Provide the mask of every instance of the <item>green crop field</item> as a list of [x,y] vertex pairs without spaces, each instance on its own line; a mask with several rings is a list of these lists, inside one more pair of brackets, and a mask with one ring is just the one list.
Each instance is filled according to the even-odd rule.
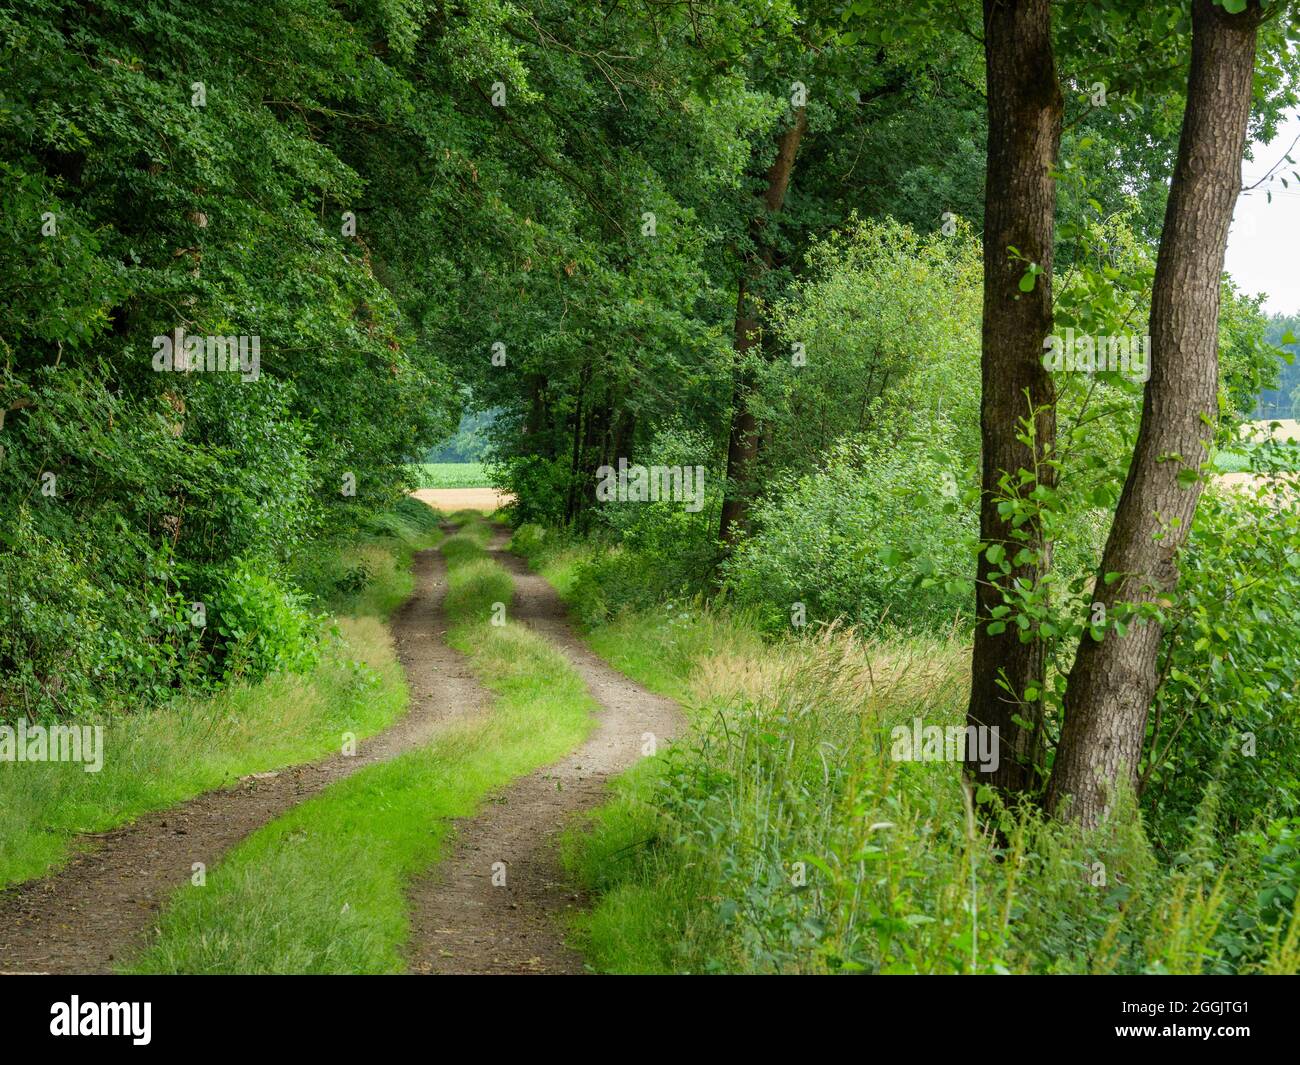
[[489,482],[482,463],[421,463],[410,465],[416,479],[416,488],[456,488],[489,487]]

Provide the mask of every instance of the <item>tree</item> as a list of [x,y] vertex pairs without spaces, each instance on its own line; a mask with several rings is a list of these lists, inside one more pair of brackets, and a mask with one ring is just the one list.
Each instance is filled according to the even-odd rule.
[[758,451],[758,424],[748,400],[754,382],[745,365],[746,353],[761,340],[761,325],[753,301],[753,289],[760,275],[772,267],[775,255],[773,241],[768,231],[770,217],[781,210],[807,122],[806,107],[795,106],[792,122],[777,138],[776,154],[767,172],[762,211],[751,223],[751,240],[757,251],[756,259],[746,266],[739,279],[734,339],[737,362],[733,407],[728,443],[726,476],[731,489],[722,504],[720,534],[724,542],[732,543],[747,520],[748,500],[743,486]]
[[985,279],[982,342],[980,554],[977,573],[976,618],[968,723],[998,729],[1002,757],[996,770],[982,772],[974,762],[966,767],[973,778],[1008,792],[1026,791],[1033,783],[1043,744],[1040,702],[1018,702],[1028,689],[1042,686],[1045,652],[1038,639],[1021,640],[1019,627],[999,620],[1009,589],[1033,586],[1050,566],[1050,547],[1033,521],[1017,529],[1004,499],[1007,492],[1023,497],[1055,484],[1055,467],[1050,463],[1055,433],[1054,388],[1042,361],[1043,339],[1052,333],[1052,271],[1056,191],[1052,173],[1060,143],[1063,108],[1052,45],[1050,0],[984,0],[984,25],[989,128],[985,201],[984,262]]
[[1117,784],[1136,785],[1149,708],[1158,683],[1157,659],[1162,633],[1161,612],[1177,580],[1177,554],[1186,539],[1202,488],[1201,470],[1214,429],[1218,388],[1218,322],[1221,276],[1232,209],[1241,187],[1240,170],[1251,106],[1257,30],[1264,14],[1259,0],[1194,0],[1191,61],[1186,106],[1154,281],[1150,321],[1152,373],[1144,392],[1142,419],[1128,475],[1114,518],[1095,585],[1096,605],[1108,620],[1103,640],[1084,635],[1068,679],[1062,733],[1047,794],[1048,810],[1090,827],[1103,820]]

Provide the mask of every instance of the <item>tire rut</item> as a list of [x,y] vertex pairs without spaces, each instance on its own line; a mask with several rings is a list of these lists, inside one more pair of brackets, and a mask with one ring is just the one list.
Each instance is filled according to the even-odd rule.
[[[516,586],[511,620],[529,625],[566,656],[603,708],[589,738],[569,756],[516,781],[488,800],[478,814],[459,822],[450,854],[438,866],[415,882],[410,892],[412,933],[408,953],[409,968],[415,974],[582,974],[583,959],[565,943],[564,917],[584,907],[585,899],[566,884],[560,864],[556,836],[574,814],[596,808],[608,799],[607,781],[640,759],[646,732],[661,743],[673,737],[680,724],[680,709],[670,700],[650,693],[605,663],[579,640],[567,620],[565,609],[555,590],[520,559],[504,550],[505,533],[497,532],[489,552],[510,572]],[[506,885],[493,887],[493,865],[504,862]]]
[[171,892],[189,880],[193,862],[203,862],[209,869],[235,844],[298,804],[365,767],[394,758],[429,741],[447,722],[487,710],[488,700],[461,657],[441,638],[447,626],[441,605],[447,587],[445,563],[437,549],[419,551],[413,559],[414,592],[393,616],[390,626],[411,699],[407,713],[387,729],[359,743],[357,753],[243,778],[234,786],[201,794],[176,806],[145,814],[129,825],[81,839],[90,846],[54,875],[0,890],[0,972],[108,973],[139,950]]

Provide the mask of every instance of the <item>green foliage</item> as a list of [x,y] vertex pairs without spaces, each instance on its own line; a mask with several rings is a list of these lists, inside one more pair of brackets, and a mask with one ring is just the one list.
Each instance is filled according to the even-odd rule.
[[1256,897],[1259,924],[1285,933],[1293,923],[1300,894],[1300,819],[1294,818],[1272,820],[1263,831],[1252,832],[1245,837],[1245,844],[1258,852],[1263,886]]
[[226,675],[241,675],[253,679],[281,670],[296,672],[310,668],[318,654],[320,619],[311,616],[303,607],[301,599],[269,575],[257,571],[241,560],[235,560],[210,597],[215,631],[226,645],[224,668]]
[[[546,566],[570,548],[576,549],[565,584],[577,615],[586,624],[595,624],[627,610],[644,609],[669,599],[690,599],[709,585],[719,556],[715,538],[721,502],[721,484],[708,476],[709,445],[702,435],[670,424],[656,435],[648,452],[660,465],[703,469],[702,484],[692,476],[691,482],[700,492],[693,502],[672,499],[600,502],[587,515],[593,529],[585,536],[532,521],[519,524],[511,546],[537,566]],[[526,506],[513,508],[517,514],[528,513]]]
[[966,224],[955,223],[951,236],[940,230],[925,238],[893,221],[869,222],[855,219],[808,250],[805,276],[772,312],[784,353],[801,344],[802,365],[787,356],[761,365],[760,400],[753,405],[770,432],[764,461],[776,469],[806,470],[818,466],[839,438],[894,423],[901,409],[930,412],[936,420],[929,434],[972,464],[978,453],[979,334],[982,281],[977,247]]
[[[250,584],[249,573],[269,574],[310,545],[354,529],[401,498],[405,456],[420,453],[449,428],[460,397],[385,276],[401,272],[402,258],[368,247],[366,156],[354,157],[357,130],[384,126],[396,137],[413,137],[414,45],[429,13],[406,4],[355,16],[319,0],[272,6],[238,3],[216,10],[169,3],[147,12],[130,0],[89,7],[55,0],[20,0],[0,11],[0,62],[7,78],[0,118],[0,272],[8,310],[0,334],[0,523],[5,533],[6,612],[30,603],[30,619],[6,626],[6,639],[36,648],[4,654],[0,713],[71,713],[99,704],[146,705],[229,670],[215,629],[201,642],[183,619],[191,603],[223,595],[253,671],[302,660],[292,632],[278,649],[248,626],[294,623],[282,593]],[[155,337],[256,337],[261,363],[249,372],[154,372]],[[362,218],[357,237],[342,231],[348,210]],[[388,178],[397,165],[391,156],[370,160]],[[466,40],[497,53],[491,33]],[[247,574],[227,570],[233,558],[246,560]]]
[[1294,418],[1297,413],[1297,406],[1300,402],[1300,364],[1296,360],[1297,336],[1300,336],[1300,315],[1285,316],[1277,314],[1267,320],[1265,341],[1276,348],[1275,355],[1264,378],[1265,388],[1260,393],[1253,417],[1258,418]]
[[1181,566],[1177,602],[1162,658],[1162,678],[1149,729],[1146,804],[1157,839],[1172,835],[1212,784],[1218,791],[1220,822],[1226,832],[1242,831],[1258,818],[1274,815],[1294,816],[1300,808],[1300,735],[1295,727],[1300,708],[1300,643],[1296,619],[1300,615],[1300,518],[1293,474],[1279,483],[1210,492],[1200,505]]
[[386,617],[409,596],[414,583],[408,568],[413,551],[431,546],[439,535],[439,515],[431,508],[407,496],[390,512],[376,516],[364,527],[325,543],[312,543],[293,556],[290,567],[294,584],[307,595],[312,603],[326,607],[333,613],[350,615],[371,614]]
[[947,417],[928,415],[896,418],[887,431],[841,442],[826,456],[824,470],[775,480],[754,510],[758,531],[740,545],[725,567],[727,584],[740,604],[760,610],[768,627],[776,631],[790,626],[792,606],[802,602],[807,622],[840,618],[872,628],[881,623],[912,629],[954,625],[968,611],[973,596],[968,563],[977,531],[974,512],[958,493],[968,475],[951,444]]
[[511,540],[511,549],[525,557],[533,567],[547,571],[553,580],[559,577],[574,614],[583,625],[595,625],[628,610],[642,609],[687,592],[692,585],[690,576],[673,567],[670,560],[603,540],[580,538],[535,524],[526,524],[517,529]]
[[515,524],[536,523],[557,526],[563,524],[566,513],[566,502],[577,492],[594,488],[594,475],[587,484],[583,484],[562,461],[537,455],[526,455],[504,458],[497,468],[500,487],[515,498],[509,509]]

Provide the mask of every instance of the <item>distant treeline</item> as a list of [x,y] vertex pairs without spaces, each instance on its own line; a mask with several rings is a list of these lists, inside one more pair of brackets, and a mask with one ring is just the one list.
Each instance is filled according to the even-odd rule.
[[[1259,397],[1255,414],[1256,418],[1292,418],[1297,416],[1296,411],[1300,395],[1300,359],[1288,364],[1285,360],[1279,359],[1279,373],[1276,387],[1263,389]],[[1284,345],[1281,340],[1288,332],[1295,336],[1300,336],[1300,314],[1286,316],[1278,314],[1270,319],[1266,338],[1269,343],[1282,347],[1294,354],[1300,353],[1300,348],[1295,343]]]
[[456,432],[447,442],[429,451],[422,460],[426,463],[477,463],[484,460],[489,450],[487,431],[496,419],[497,414],[495,410],[480,412],[464,412]]

